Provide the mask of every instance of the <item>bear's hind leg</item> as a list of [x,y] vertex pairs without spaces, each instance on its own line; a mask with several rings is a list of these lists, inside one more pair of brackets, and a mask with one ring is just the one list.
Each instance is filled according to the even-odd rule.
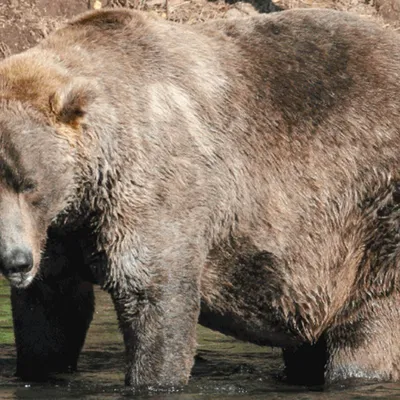
[[400,298],[399,294],[394,294],[389,297],[371,299],[366,309],[358,312],[356,319],[346,324],[330,330],[328,334],[328,344],[330,356],[327,364],[326,377],[326,382],[340,381],[346,379],[372,379],[382,381],[398,381],[400,377],[400,310],[399,306]]
[[400,377],[400,308],[398,307],[400,296],[396,294],[388,298],[383,297],[371,300],[365,309],[356,313],[355,318],[344,324],[331,328],[323,334],[315,344],[304,344],[297,348],[283,350],[286,378],[291,383],[303,385],[318,385],[351,379],[390,381],[398,381]]

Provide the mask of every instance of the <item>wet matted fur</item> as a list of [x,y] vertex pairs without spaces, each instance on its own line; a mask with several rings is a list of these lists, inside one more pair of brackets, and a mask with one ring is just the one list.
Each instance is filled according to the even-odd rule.
[[[137,388],[175,386],[188,382],[196,346],[196,322],[248,341],[283,348],[288,378],[301,383],[315,383],[342,378],[360,377],[398,380],[400,371],[399,258],[400,43],[397,34],[349,14],[325,10],[296,10],[246,19],[214,21],[194,26],[183,26],[156,19],[137,12],[104,10],[79,17],[27,52],[9,58],[0,64],[0,260],[3,271],[13,285],[12,298],[18,358],[18,375],[25,379],[40,379],[52,372],[74,369],[94,310],[91,283],[98,283],[112,295],[125,343],[127,363],[126,383]],[[9,267],[9,252],[23,248],[31,251],[32,269]],[[312,359],[313,368],[303,368]]]

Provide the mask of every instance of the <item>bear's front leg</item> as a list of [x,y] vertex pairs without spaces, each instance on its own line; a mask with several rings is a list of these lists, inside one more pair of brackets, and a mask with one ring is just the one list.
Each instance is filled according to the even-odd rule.
[[328,359],[325,336],[321,336],[317,342],[313,344],[309,343],[305,343],[297,347],[283,349],[283,356],[285,367],[284,374],[287,381],[292,384],[305,385],[309,386],[322,385],[325,383],[325,376],[326,366]]
[[12,289],[11,296],[17,357],[17,366],[16,375],[24,380],[31,381],[46,380],[50,374],[60,372],[71,372],[77,370],[77,363],[80,352],[83,346],[87,331],[92,318],[94,307],[94,298],[92,284],[88,282],[76,281],[67,286],[60,285],[56,288],[48,288],[45,282],[34,283],[28,289]]
[[11,295],[12,308],[17,356],[17,368],[16,375],[25,380],[32,381],[48,379],[49,374],[60,372],[68,372],[76,370],[78,357],[83,346],[85,339],[94,311],[94,296],[92,283],[85,281],[80,274],[83,268],[76,256],[78,252],[76,248],[70,248],[65,241],[59,241],[55,238],[49,238],[46,253],[43,259],[42,272],[40,278],[33,281],[27,289],[18,289],[12,288]]
[[200,299],[198,281],[195,277],[174,277],[172,273],[169,277],[165,276],[156,283],[149,284],[141,290],[134,290],[123,295],[115,291],[111,293],[117,313],[125,344],[127,368],[125,383],[137,389],[162,388],[176,387],[187,383],[194,360],[196,341],[196,327],[198,319],[200,306]]

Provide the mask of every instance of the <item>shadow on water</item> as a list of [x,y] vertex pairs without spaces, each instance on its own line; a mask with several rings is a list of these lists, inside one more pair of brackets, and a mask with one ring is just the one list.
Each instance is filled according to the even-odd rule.
[[29,384],[22,382],[13,376],[16,361],[9,298],[9,289],[7,283],[0,279],[0,400],[36,399],[89,399],[124,399],[128,398],[160,400],[186,400],[239,398],[243,400],[280,399],[322,400],[365,399],[389,399],[400,398],[400,384],[375,384],[352,386],[338,386],[323,391],[316,389],[312,390],[296,386],[289,386],[275,379],[276,374],[282,369],[281,351],[240,342],[199,326],[199,346],[191,381],[185,389],[161,393],[136,394],[123,386],[123,349],[121,336],[118,331],[113,307],[107,295],[97,290],[96,295],[97,308],[79,364],[79,372],[71,375],[59,375],[54,379],[43,384],[33,383]]

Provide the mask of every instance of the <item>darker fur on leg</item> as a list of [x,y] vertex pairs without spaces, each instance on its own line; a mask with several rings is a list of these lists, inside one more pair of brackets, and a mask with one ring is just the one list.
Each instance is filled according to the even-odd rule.
[[[11,296],[17,355],[17,368],[16,375],[25,380],[45,380],[50,374],[58,372],[74,372],[77,368],[77,363],[94,311],[94,296],[92,283],[82,280],[77,271],[81,265],[76,257],[70,257],[76,254],[76,249],[72,253],[72,248],[65,245],[68,240],[63,240],[64,246],[59,240],[54,242],[54,237],[49,240],[42,270],[42,276],[26,289],[18,289],[12,288]],[[46,265],[46,260],[56,264]]]

